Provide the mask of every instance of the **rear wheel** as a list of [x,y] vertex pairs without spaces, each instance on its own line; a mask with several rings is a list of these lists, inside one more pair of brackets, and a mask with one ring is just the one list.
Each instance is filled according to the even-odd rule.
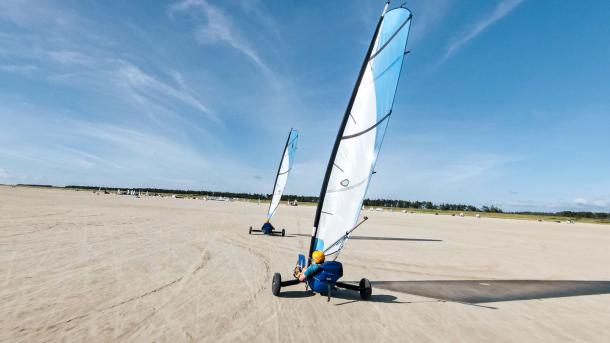
[[364,278],[360,280],[359,286],[360,290],[359,289],[360,295],[362,300],[366,300],[370,299],[372,292],[372,288],[371,284],[369,280],[365,278]]
[[279,273],[275,273],[273,277],[272,284],[272,291],[273,295],[278,296],[279,296],[281,288],[281,274]]
[[250,226],[249,231],[250,236],[252,232],[252,226]]

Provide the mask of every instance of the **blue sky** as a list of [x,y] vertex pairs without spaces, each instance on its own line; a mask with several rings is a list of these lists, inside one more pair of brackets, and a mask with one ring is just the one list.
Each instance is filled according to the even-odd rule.
[[[317,195],[336,132],[384,1],[239,1],[5,1],[0,2],[0,183],[33,183],[182,188],[270,193],[284,142],[290,126],[300,131],[300,146],[286,192]],[[609,1],[588,1],[586,6],[572,1],[503,0],[489,1],[426,0],[407,2],[414,15],[409,50],[394,109],[369,196],[445,202],[498,205],[506,209],[527,210],[585,209],[610,212],[610,134],[610,43]]]

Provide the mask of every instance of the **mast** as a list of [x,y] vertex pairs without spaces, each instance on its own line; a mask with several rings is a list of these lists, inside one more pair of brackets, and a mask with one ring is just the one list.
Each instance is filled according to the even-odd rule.
[[[271,208],[273,199],[273,195],[275,194],[275,190],[277,185],[277,180],[279,176],[281,169],[283,161],[283,159],[287,149],[293,129],[292,127],[289,131],[289,133],[281,156],[282,156],[279,164],[274,183],[273,192],[272,190],[271,196],[272,196],[268,211],[268,213]],[[270,220],[270,218],[267,219]]]
[[385,14],[390,3],[390,0],[388,0],[385,5],[382,13],[377,24],[376,28],[363,61],[357,80],[354,87],[347,107],[339,129],[327,167],[320,194],[314,222],[314,230],[311,238],[310,247],[308,255],[308,265],[310,262],[314,247],[322,209],[329,180],[332,172],[333,164],[347,124],[354,102],[369,60]]

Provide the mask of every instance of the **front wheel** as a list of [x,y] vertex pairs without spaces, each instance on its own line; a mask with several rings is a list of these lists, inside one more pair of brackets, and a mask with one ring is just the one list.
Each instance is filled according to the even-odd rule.
[[278,296],[279,296],[281,288],[281,274],[279,273],[275,273],[273,277],[272,284],[272,291],[273,295]]
[[362,300],[366,300],[370,299],[372,292],[372,288],[371,284],[369,280],[363,277],[360,281],[359,285],[360,291],[359,289],[360,295]]

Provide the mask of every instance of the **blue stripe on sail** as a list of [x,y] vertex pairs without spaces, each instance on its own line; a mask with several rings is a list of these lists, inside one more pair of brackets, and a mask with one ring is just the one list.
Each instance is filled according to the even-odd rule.
[[322,239],[318,238],[315,239],[314,251],[317,250],[324,251],[324,241]]
[[[410,11],[404,8],[397,8],[386,13],[381,27],[377,44],[377,49],[383,47],[371,61],[374,82],[376,94],[376,109],[377,119],[379,120],[389,113],[392,108],[400,74],[403,62],[404,52],[411,23],[410,18],[411,14]],[[375,152],[377,153],[381,145],[387,124],[387,120],[377,127],[375,147]]]
[[292,130],[289,137],[287,150],[289,159],[289,164],[291,170],[292,166],[297,147],[298,136],[298,132],[296,130]]

